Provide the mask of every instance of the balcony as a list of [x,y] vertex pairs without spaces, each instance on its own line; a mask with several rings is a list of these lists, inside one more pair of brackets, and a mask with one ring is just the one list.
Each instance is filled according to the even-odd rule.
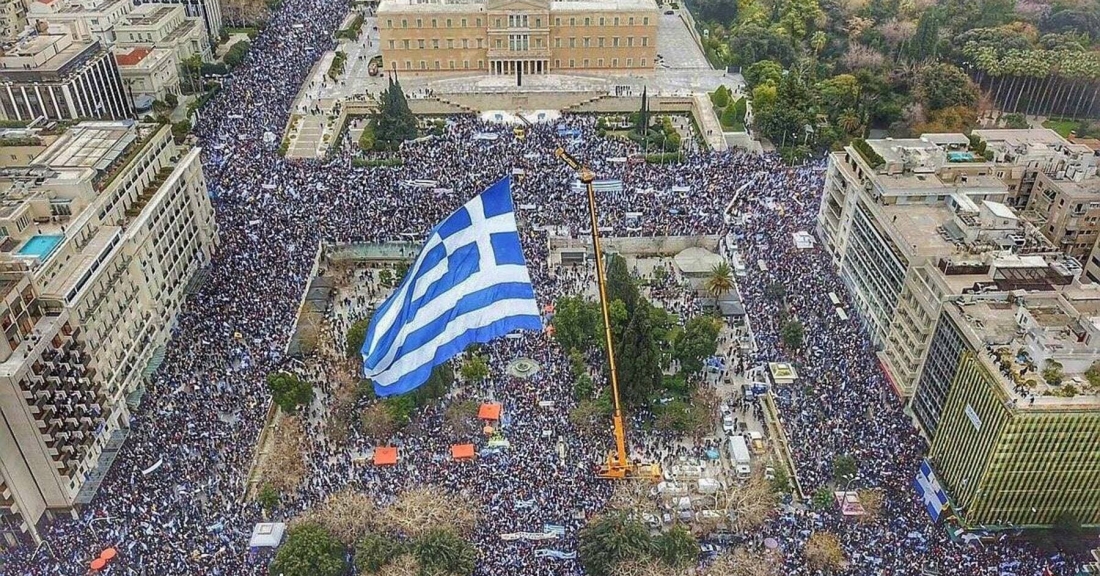
[[492,59],[511,60],[546,60],[550,58],[550,49],[544,49],[534,48],[526,50],[512,50],[505,48],[492,48],[488,50],[488,57]]

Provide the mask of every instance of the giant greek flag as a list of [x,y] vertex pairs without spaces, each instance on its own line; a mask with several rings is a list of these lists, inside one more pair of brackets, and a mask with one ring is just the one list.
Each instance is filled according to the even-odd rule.
[[474,343],[483,343],[519,329],[540,330],[542,325],[518,235],[510,189],[510,179],[505,178],[472,199],[434,228],[425,245],[398,288],[378,309],[371,320],[362,349],[364,376],[373,380],[375,392],[380,396],[402,394],[418,387],[426,381],[434,367],[448,360]]

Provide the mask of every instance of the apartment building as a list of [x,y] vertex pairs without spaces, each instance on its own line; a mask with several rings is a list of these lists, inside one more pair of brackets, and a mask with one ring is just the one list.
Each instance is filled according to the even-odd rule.
[[1100,453],[1095,449],[1100,437],[1100,389],[1085,375],[1100,359],[1100,290],[1075,287],[1061,291],[1025,290],[963,295],[945,306],[913,408],[932,435],[930,460],[962,525],[991,528],[1053,526],[1064,513],[1087,525],[1100,525]]
[[81,118],[114,119],[132,117],[132,107],[121,80],[114,58],[98,41],[78,41],[65,32],[55,33],[40,26],[39,32],[23,38],[0,57],[0,114],[7,120],[30,121],[39,117],[55,120],[69,120]]
[[1072,279],[1079,266],[1062,259],[1056,248],[1003,202],[1009,193],[1002,180],[993,173],[993,165],[968,150],[969,139],[959,134],[931,134],[915,139],[861,141],[831,155],[818,220],[818,232],[851,293],[854,306],[867,327],[896,393],[907,398],[913,393],[943,299],[968,287],[946,279],[951,261],[963,261],[989,269],[994,258],[1001,259],[994,274],[1008,274],[1011,258],[1040,257],[1052,275]]
[[179,65],[177,61],[175,52],[167,49],[154,49],[135,47],[114,50],[114,54],[122,80],[132,101],[143,96],[162,101],[168,93],[179,95],[180,91]]
[[509,0],[420,2],[416,0],[381,0],[377,13],[383,61],[394,63],[399,70],[415,73],[443,73],[470,72],[506,75],[561,73],[572,71],[598,72],[611,70],[639,72],[653,69],[656,64],[656,30],[660,13],[654,0],[607,0],[599,2],[560,0]]
[[223,27],[223,22],[221,8],[219,0],[154,0],[136,0],[137,5],[152,3],[169,4],[175,4],[183,6],[188,17],[200,18],[203,22],[208,38],[213,42],[217,42]]
[[133,0],[85,0],[81,1],[65,0],[34,0],[29,3],[28,13],[31,20],[36,22],[43,21],[49,24],[64,26],[75,39],[85,41],[97,41],[106,45],[114,44],[115,39],[114,26],[120,22],[123,16],[133,9]]
[[125,16],[115,28],[118,48],[155,48],[171,50],[181,63],[197,53],[205,63],[213,61],[213,53],[202,19],[187,17],[184,6],[154,3],[141,5]]
[[5,308],[0,309],[0,324],[6,331],[8,347],[0,346],[0,415],[4,420],[0,441],[0,531],[9,543],[29,535],[35,539],[41,522],[90,502],[128,433],[130,404],[138,402],[146,372],[153,367],[179,312],[190,279],[210,258],[216,244],[216,228],[197,149],[181,150],[174,145],[168,125],[127,122],[86,122],[69,129],[28,166],[0,170],[0,276]]
[[[1091,167],[1090,176],[1080,172],[1077,179],[1064,178],[1057,179],[1045,173],[1038,174],[1024,215],[1034,224],[1053,242],[1068,254],[1086,263],[1100,235],[1100,177],[1095,176],[1095,167]],[[1091,280],[1097,282],[1095,275]]]
[[25,6],[23,0],[0,0],[0,41],[5,42],[13,42],[18,39],[19,35],[23,33],[28,24],[27,11]]

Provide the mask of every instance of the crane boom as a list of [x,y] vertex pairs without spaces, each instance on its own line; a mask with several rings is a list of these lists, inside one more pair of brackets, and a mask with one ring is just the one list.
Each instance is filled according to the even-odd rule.
[[599,477],[618,479],[643,476],[660,479],[660,467],[653,464],[640,464],[636,467],[630,460],[626,451],[625,429],[623,423],[613,342],[610,323],[609,304],[607,297],[605,271],[598,227],[598,215],[594,187],[595,174],[566,152],[564,148],[558,147],[554,154],[579,174],[580,181],[585,185],[590,216],[591,230],[600,303],[604,326],[604,334],[612,387],[614,410],[613,420],[616,451],[608,455],[607,463],[598,473]]

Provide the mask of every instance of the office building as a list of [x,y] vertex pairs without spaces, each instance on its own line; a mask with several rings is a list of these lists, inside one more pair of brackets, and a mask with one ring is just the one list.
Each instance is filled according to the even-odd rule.
[[130,47],[122,49],[116,49],[114,53],[121,77],[132,101],[144,96],[156,100],[163,100],[168,93],[179,95],[180,85],[179,66],[174,52],[167,49],[155,49]]
[[155,48],[171,50],[180,64],[197,53],[204,62],[211,62],[213,58],[212,49],[201,19],[187,17],[183,6],[164,4],[145,4],[137,7],[123,18],[115,28],[118,48]]
[[416,0],[381,0],[377,12],[383,61],[394,64],[399,70],[415,73],[454,73],[458,72],[503,75],[620,71],[639,72],[653,69],[656,64],[657,23],[660,13],[654,0],[605,0],[589,2],[562,0],[509,0],[420,2]]
[[30,121],[42,116],[50,120],[71,120],[80,118],[117,119],[131,117],[132,109],[113,57],[98,41],[75,41],[69,34],[49,32],[26,36],[0,57],[0,111],[6,120]]
[[208,38],[213,42],[217,42],[223,26],[220,0],[136,0],[137,5],[152,3],[169,4],[177,4],[185,7],[186,16],[200,18],[203,22]]
[[9,543],[28,536],[34,538],[41,523],[91,501],[129,431],[130,405],[139,402],[144,379],[155,367],[179,311],[191,278],[210,258],[216,243],[216,228],[197,149],[180,150],[173,143],[169,125],[139,124],[130,121],[86,122],[69,129],[28,166],[0,170],[0,294],[0,325],[5,329],[6,344],[0,342],[0,436],[0,495],[0,535]]
[[996,528],[1019,527],[1050,527],[1066,514],[1086,525],[1100,526],[1100,452],[1096,448],[1100,433],[1100,364],[1100,291],[1075,287],[1061,291],[1017,291],[964,295],[945,305],[913,409],[931,434],[930,461],[951,499],[953,509],[963,526]]
[[34,0],[29,3],[29,18],[34,22],[45,22],[51,25],[63,25],[75,39],[83,41],[97,41],[105,45],[111,45],[115,42],[114,26],[120,22],[122,17],[133,9],[133,0]]
[[818,232],[851,293],[854,307],[867,327],[881,361],[898,395],[908,398],[913,394],[943,300],[977,285],[986,286],[1034,273],[1058,285],[1069,283],[1080,274],[1080,265],[1064,257],[1043,235],[1003,202],[1010,193],[992,166],[970,150],[967,137],[956,134],[928,134],[918,139],[878,140],[857,143],[831,155],[818,220]]
[[1100,177],[1095,176],[1095,166],[1092,166],[1090,175],[1081,174],[1077,179],[1068,178],[1056,179],[1042,172],[1038,175],[1024,215],[1053,242],[1068,254],[1086,263],[1100,234]]
[[28,24],[27,12],[23,0],[0,0],[0,41],[5,43],[12,42],[18,39],[19,35],[23,33]]

